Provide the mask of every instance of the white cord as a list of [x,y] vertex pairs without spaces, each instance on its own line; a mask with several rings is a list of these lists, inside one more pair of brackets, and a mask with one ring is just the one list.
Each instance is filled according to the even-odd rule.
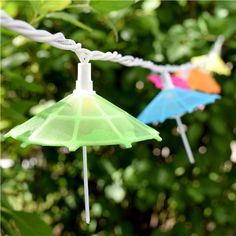
[[81,43],[76,43],[75,41],[70,39],[66,39],[64,35],[60,32],[61,33],[52,34],[47,31],[43,30],[38,30],[29,24],[25,22],[20,20],[16,20],[11,17],[4,11],[0,9],[0,25],[27,37],[35,41],[40,42],[45,42],[51,45],[51,46],[65,50],[70,50],[76,53],[81,62],[88,62],[91,60],[99,60],[116,62],[129,67],[134,67],[136,66],[148,69],[154,72],[160,73],[165,72],[174,72],[178,70],[188,70],[196,66],[196,65],[192,63],[188,63],[180,65],[157,65],[150,61],[143,60],[143,59],[131,56],[123,56],[117,52],[111,52],[91,51],[82,47]]

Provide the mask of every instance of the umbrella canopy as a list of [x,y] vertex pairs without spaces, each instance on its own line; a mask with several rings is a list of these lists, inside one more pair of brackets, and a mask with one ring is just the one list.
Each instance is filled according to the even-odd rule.
[[96,94],[82,94],[80,95],[75,93],[70,95],[43,111],[24,123],[10,130],[5,136],[6,137],[10,136],[23,142],[26,144],[36,144],[48,146],[66,146],[70,151],[74,151],[82,146],[107,145],[119,144],[130,148],[132,143],[144,140],[151,139],[161,140],[159,133],[155,130],[145,125],[121,109]]
[[211,53],[207,55],[205,55],[194,57],[191,60],[192,62],[201,65],[199,66],[203,66],[203,68],[211,72],[214,72],[219,74],[226,75],[227,76],[231,74],[231,70],[230,69],[224,62],[220,56],[216,53]]
[[147,106],[141,113],[137,118],[145,123],[162,122],[169,118],[174,118],[175,116],[179,116],[187,112],[190,112],[202,105],[205,105],[213,102],[220,97],[219,95],[202,93],[200,92],[178,88],[167,88],[169,89],[162,90]]
[[[187,82],[190,87],[195,90],[197,90],[208,93],[217,93],[217,94],[221,92],[221,88],[220,86],[210,74],[199,69],[195,68],[193,68],[187,73],[185,73],[187,77]],[[182,75],[182,72],[178,71],[180,72],[176,72],[177,77]]]
[[[176,87],[182,88],[185,89],[190,89],[190,88],[186,81],[177,76],[173,75],[171,77],[173,85]],[[148,75],[147,79],[151,81],[157,88],[162,89],[164,88],[162,81],[160,76],[153,74],[149,74],[151,75]]]
[[73,93],[50,107],[41,112],[29,120],[9,131],[4,137],[12,137],[21,141],[26,144],[36,144],[48,146],[66,146],[70,151],[74,151],[82,146],[83,160],[84,187],[85,207],[86,223],[90,223],[89,200],[88,180],[87,167],[87,146],[120,144],[128,148],[134,142],[152,139],[160,140],[159,132],[144,124],[121,109],[99,96],[93,90],[93,84],[91,78],[91,63],[78,63],[78,78],[76,82],[76,88]]

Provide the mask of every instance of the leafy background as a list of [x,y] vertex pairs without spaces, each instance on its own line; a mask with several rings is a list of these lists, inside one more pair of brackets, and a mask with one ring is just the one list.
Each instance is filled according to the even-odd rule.
[[[170,120],[155,127],[161,132],[162,142],[147,141],[135,144],[132,149],[123,149],[117,146],[97,147],[90,147],[88,160],[91,213],[92,222],[87,226],[84,221],[84,211],[81,150],[69,154],[65,148],[43,147],[38,146],[20,147],[21,143],[10,138],[2,143],[2,159],[10,159],[14,161],[13,167],[1,169],[1,196],[2,200],[1,213],[2,235],[42,236],[107,235],[179,235],[183,236],[220,235],[231,236],[236,234],[236,164],[230,160],[231,151],[230,146],[231,141],[236,139],[236,77],[234,68],[231,77],[213,75],[222,87],[222,99],[204,110],[185,115],[182,119],[187,126],[187,132],[197,163],[190,167],[174,121]],[[160,1],[156,0],[136,1],[73,1],[69,0],[11,1],[1,0],[1,7],[13,17],[27,21],[38,28],[47,30],[52,33],[61,32],[68,38],[81,42],[83,46],[92,50],[115,51],[140,57],[162,64],[181,64],[189,61],[192,56],[208,53],[213,43],[220,33],[226,38],[222,52],[222,58],[232,66],[236,61],[236,5],[234,1]],[[32,117],[38,111],[68,95],[74,89],[78,59],[72,52],[56,49],[46,44],[34,42],[1,27],[1,76],[2,80],[1,93],[1,127],[2,133]],[[136,117],[148,103],[158,92],[146,78],[149,71],[141,68],[127,68],[113,62],[93,62],[93,75],[94,87],[97,93]]]

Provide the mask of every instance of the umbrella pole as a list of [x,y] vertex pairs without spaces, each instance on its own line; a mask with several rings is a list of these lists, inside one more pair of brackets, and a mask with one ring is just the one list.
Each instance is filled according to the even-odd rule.
[[86,223],[88,224],[90,223],[90,219],[89,204],[89,197],[88,182],[87,165],[87,147],[85,146],[82,147],[83,161],[83,170],[84,186],[84,191],[85,207],[86,219]]
[[176,118],[177,124],[180,130],[181,137],[186,151],[188,156],[188,158],[191,164],[194,164],[195,161],[193,155],[191,148],[188,141],[187,137],[183,128],[183,125],[181,120],[180,117],[177,116]]

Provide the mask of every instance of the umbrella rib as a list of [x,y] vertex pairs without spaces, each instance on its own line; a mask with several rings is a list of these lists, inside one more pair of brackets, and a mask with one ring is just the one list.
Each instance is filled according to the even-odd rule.
[[[160,109],[161,113],[160,111],[160,117],[158,121],[158,119],[155,121],[159,122],[162,122],[168,118],[170,117],[165,117],[165,112],[167,105],[163,106],[165,105],[159,106],[163,109]],[[168,93],[167,89],[164,89],[162,95],[161,93],[159,99],[161,102],[162,98],[164,101],[167,100],[168,102],[168,98],[166,99],[166,93]],[[164,102],[161,104],[165,104]]]
[[50,122],[55,115],[53,114],[51,115],[49,116],[51,117],[46,118],[46,119],[43,124],[39,127],[29,136],[29,140],[35,136],[41,131],[43,127],[49,123],[49,120]]
[[107,115],[100,106],[96,103],[95,102],[96,106],[104,116],[107,121],[113,129],[115,132],[119,137],[119,138],[123,139],[123,138],[119,131],[110,120],[108,116]]
[[[159,99],[161,99],[162,95],[163,94],[159,94],[155,96],[152,100],[141,113],[139,116],[141,115],[147,120],[143,122],[147,124],[148,123],[156,122],[156,119],[154,122],[152,118],[151,120],[150,117],[153,117],[153,113],[155,113],[152,111],[156,109],[156,103],[158,102],[155,102]],[[142,122],[142,119],[141,120]]]
[[[204,105],[202,103],[194,105],[194,108],[193,106],[192,110],[196,108],[201,105]],[[185,99],[187,98],[191,98],[192,96],[192,98],[194,97],[189,94],[186,94]],[[194,92],[195,94],[195,91]],[[198,100],[199,100],[199,99],[198,98]]]
[[[166,110],[166,105],[165,106],[164,105],[162,106],[162,113],[161,113],[160,121],[163,122],[165,120],[165,117],[164,114],[165,114],[165,110]],[[164,103],[163,103],[164,104]]]
[[[102,117],[104,116],[100,116],[96,115],[96,117],[88,116],[83,115],[83,118],[89,119],[93,120],[99,118],[97,117]],[[71,119],[71,117],[69,117],[66,115],[58,115],[56,116],[64,119]],[[114,118],[118,118],[121,116],[117,115],[111,115],[109,117]],[[79,113],[77,112],[75,115],[76,115]]]
[[[79,128],[80,119],[75,119],[75,124],[74,131],[72,137],[72,141],[75,139],[78,133],[77,131]],[[78,114],[80,114],[82,107],[82,100],[83,99],[79,100],[79,108],[77,112],[76,113],[76,118]]]
[[[197,107],[201,105],[205,105],[206,101],[203,102],[198,104],[193,104],[195,105],[191,108],[191,112],[192,111],[197,108]],[[188,112],[190,109],[187,109],[184,103],[179,99],[177,97],[177,99],[181,104],[182,105],[185,107],[185,110],[186,108]],[[194,97],[192,96],[191,95],[191,94],[185,94],[185,99],[192,98]],[[191,93],[194,93],[192,92],[197,93],[195,91],[191,91]],[[205,98],[204,99],[205,101]]]
[[[189,110],[187,106],[182,102],[182,99],[181,101],[178,97],[176,98],[179,103],[186,111],[182,113],[185,113],[187,111],[188,113]],[[192,110],[192,109],[191,108],[191,110]],[[178,114],[177,113],[177,115],[178,115]]]
[[[148,134],[153,136],[155,135],[151,133],[153,132],[150,132],[149,127],[151,130],[155,130],[155,133],[156,131],[158,135],[159,133],[157,130],[153,129],[152,129],[148,126],[145,124],[144,124],[140,121],[136,119],[135,119],[133,120],[132,120],[136,125],[143,129],[142,125],[143,126],[144,125],[148,127],[148,131],[147,129]],[[160,138],[154,138],[156,139],[160,141]],[[132,116],[128,114],[128,116],[131,116],[132,118]]]
[[64,107],[59,108],[56,112],[55,112],[51,114],[50,113],[50,117],[47,117],[42,125],[35,130],[29,137],[29,141],[30,139],[30,138],[34,136],[41,130],[44,125],[45,127],[45,123],[46,124],[52,119],[50,118],[56,117],[56,116],[60,111],[64,109]]

